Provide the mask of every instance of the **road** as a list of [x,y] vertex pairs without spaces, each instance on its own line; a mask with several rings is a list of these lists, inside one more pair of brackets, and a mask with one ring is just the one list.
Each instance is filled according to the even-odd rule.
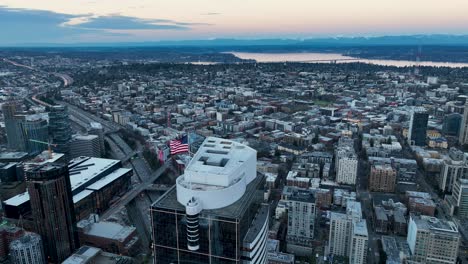
[[128,203],[134,199],[143,191],[151,187],[156,180],[162,175],[163,175],[166,170],[170,168],[172,162],[167,162],[162,166],[147,179],[139,184],[131,190],[124,195],[119,201],[108,209],[105,213],[101,215],[101,218],[105,219],[109,217],[119,211],[123,209]]

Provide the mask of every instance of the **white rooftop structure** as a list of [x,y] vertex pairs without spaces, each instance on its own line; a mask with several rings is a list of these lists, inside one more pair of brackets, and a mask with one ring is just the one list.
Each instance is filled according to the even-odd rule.
[[72,191],[94,178],[107,169],[119,163],[121,161],[117,160],[100,158],[90,157],[79,157],[69,162],[70,174],[70,180]]
[[237,201],[244,193],[248,184],[256,178],[256,151],[250,147],[234,141],[212,137],[208,137],[203,143],[197,152],[187,166],[183,175],[178,178],[176,182],[177,188],[177,201],[185,206],[191,198],[196,198],[202,209],[213,209],[222,208],[230,205]]

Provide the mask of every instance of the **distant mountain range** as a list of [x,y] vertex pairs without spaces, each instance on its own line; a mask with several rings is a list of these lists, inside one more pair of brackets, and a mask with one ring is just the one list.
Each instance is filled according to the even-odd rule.
[[352,46],[356,47],[361,46],[404,46],[408,45],[441,46],[468,46],[468,35],[405,35],[403,36],[358,37],[339,37],[319,38],[297,39],[283,39],[279,38],[265,39],[226,39],[196,40],[163,41],[145,42],[117,42],[113,43],[109,42],[101,43],[77,43],[73,44],[57,43],[30,43],[21,45],[14,45],[17,47],[234,47],[259,46],[320,47],[347,47]]

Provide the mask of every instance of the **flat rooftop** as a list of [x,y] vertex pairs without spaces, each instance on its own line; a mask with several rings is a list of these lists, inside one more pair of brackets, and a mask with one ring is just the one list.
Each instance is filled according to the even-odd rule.
[[80,187],[88,182],[98,176],[106,170],[121,162],[118,160],[100,158],[90,157],[78,157],[69,162],[69,168],[70,180],[72,191]]
[[117,240],[122,242],[132,234],[136,229],[135,227],[123,226],[117,223],[109,222],[98,222],[96,223],[92,223],[88,225],[89,229],[85,230],[85,234],[98,237],[102,237],[110,239]]
[[414,215],[411,215],[411,219],[415,222],[418,229],[430,230],[447,232],[458,233],[458,229],[455,223],[451,221],[448,221],[434,217],[422,215],[418,216]]
[[232,185],[240,176],[238,172],[244,164],[251,160],[256,159],[256,151],[253,149],[247,146],[234,141],[212,137],[208,137],[203,143],[187,166],[184,173],[186,181],[191,179],[191,184],[196,184],[210,186],[210,185],[224,187]]

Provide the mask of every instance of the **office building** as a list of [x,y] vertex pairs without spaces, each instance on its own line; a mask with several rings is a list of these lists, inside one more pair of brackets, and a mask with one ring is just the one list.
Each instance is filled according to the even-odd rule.
[[104,129],[101,123],[95,122],[90,122],[90,126],[87,134],[99,136],[98,137],[101,151],[101,155],[104,155],[105,151],[104,134]]
[[282,200],[287,203],[288,224],[286,241],[287,241],[288,252],[303,256],[308,256],[312,254],[312,245],[314,236],[316,213],[316,209],[315,198],[312,191],[295,187],[285,186],[283,191]]
[[0,224],[0,263],[2,263],[8,258],[9,254],[9,246],[12,241],[23,236],[25,230],[9,223],[9,222],[3,220]]
[[422,107],[417,107],[412,110],[410,120],[408,134],[408,145],[424,146],[426,145],[428,118],[429,116],[426,110]]
[[365,264],[366,262],[367,248],[368,238],[366,221],[362,217],[362,213],[361,204],[358,202],[348,201],[346,211],[346,213],[331,212],[330,226],[329,241],[328,245],[330,254],[333,255],[348,257],[354,261],[349,263]]
[[455,223],[433,217],[423,215],[419,216],[411,214],[409,222],[407,240],[411,254],[411,260],[417,263],[456,263],[459,248],[460,236],[458,229]]
[[56,105],[49,108],[49,133],[53,144],[55,145],[54,150],[56,152],[65,154],[67,160],[69,157],[69,143],[71,139],[72,133],[67,107],[60,105]]
[[12,263],[17,264],[45,264],[46,261],[43,249],[42,240],[40,236],[34,233],[26,233],[17,239],[12,241],[10,244],[10,258]]
[[25,141],[24,144],[25,148],[24,151],[34,155],[38,154],[47,148],[47,144],[49,136],[48,135],[48,125],[47,120],[34,118],[35,119],[25,117],[25,119],[21,120],[20,124],[22,127],[22,132],[25,134],[22,136]]
[[135,227],[125,226],[118,223],[103,221],[99,221],[99,217],[95,214],[92,214],[88,219],[84,219],[77,223],[80,244],[83,244],[100,248],[108,252],[123,255],[136,255],[140,248],[139,238]]
[[464,145],[468,144],[468,99],[465,103],[462,120],[461,123],[459,135],[459,143],[460,145]]
[[[109,159],[86,157],[79,157],[70,161],[68,165],[69,177],[77,221],[86,218],[92,213],[100,214],[110,207],[112,199],[117,195],[122,196],[130,187],[133,170],[129,168],[123,168],[121,161],[117,160]],[[17,195],[3,202],[5,211],[5,215],[9,218],[19,219],[21,216],[24,217],[31,211],[30,197],[27,191]],[[54,153],[54,156],[62,157],[62,154]],[[50,160],[41,163],[45,164]]]
[[267,204],[262,204],[263,196],[264,176],[256,172],[256,151],[248,146],[229,140],[209,137],[203,143],[187,166],[183,175],[177,178],[176,185],[157,200],[152,206],[151,211],[153,227],[153,234],[155,263],[159,264],[174,263],[250,263],[261,264],[266,263],[266,249],[268,230],[269,208]]
[[451,196],[449,197],[453,198],[448,200],[452,202],[454,209],[453,207],[453,212],[455,212],[459,218],[468,218],[468,179],[458,179],[455,183],[453,187],[453,191]]
[[70,158],[74,158],[82,156],[92,157],[96,157],[100,158],[102,156],[101,147],[98,135],[76,135],[71,138],[70,144]]
[[14,149],[19,150],[24,143],[24,139],[22,137],[23,134],[19,132],[21,131],[19,125],[15,116],[17,111],[17,107],[18,107],[16,102],[7,102],[2,105],[2,111],[4,119],[6,133],[8,144],[9,149]]
[[28,192],[30,197],[32,215],[35,225],[36,232],[42,237],[47,260],[56,263],[61,262],[73,253],[78,246],[78,240],[76,230],[76,223],[72,197],[70,180],[68,167],[64,165],[55,163],[50,163],[37,166],[31,166],[25,170],[27,181]]
[[347,184],[352,185],[356,184],[356,180],[358,168],[358,160],[356,154],[352,153],[349,153],[349,154],[338,157],[338,168],[336,176],[336,182],[343,184]]
[[459,136],[461,126],[462,122],[462,117],[463,116],[458,113],[453,113],[446,115],[443,121],[443,126],[442,130],[444,134],[444,135],[451,136]]
[[395,169],[391,165],[387,164],[377,165],[372,165],[369,178],[369,187],[370,191],[375,192],[394,192],[395,190],[397,174]]
[[16,104],[13,102],[2,105],[2,109],[4,117],[5,127],[9,149],[36,154],[37,154],[47,148],[47,145],[36,142],[33,140],[47,142],[48,140],[48,125],[47,121],[39,117],[31,115],[24,115],[16,113]]
[[352,185],[356,184],[356,180],[358,168],[358,159],[354,147],[354,142],[352,139],[345,137],[341,137],[338,143],[338,145],[335,151],[335,158],[336,182],[343,184],[347,184]]
[[368,239],[368,235],[366,219],[365,221],[364,219],[360,221],[354,221],[352,224],[352,232],[349,257],[351,263],[359,264],[363,264],[367,263]]
[[439,181],[439,188],[443,191],[448,193],[452,193],[453,186],[458,179],[468,179],[468,155],[459,150],[455,148],[451,148],[449,152],[448,156],[444,157],[442,168],[440,172]]

